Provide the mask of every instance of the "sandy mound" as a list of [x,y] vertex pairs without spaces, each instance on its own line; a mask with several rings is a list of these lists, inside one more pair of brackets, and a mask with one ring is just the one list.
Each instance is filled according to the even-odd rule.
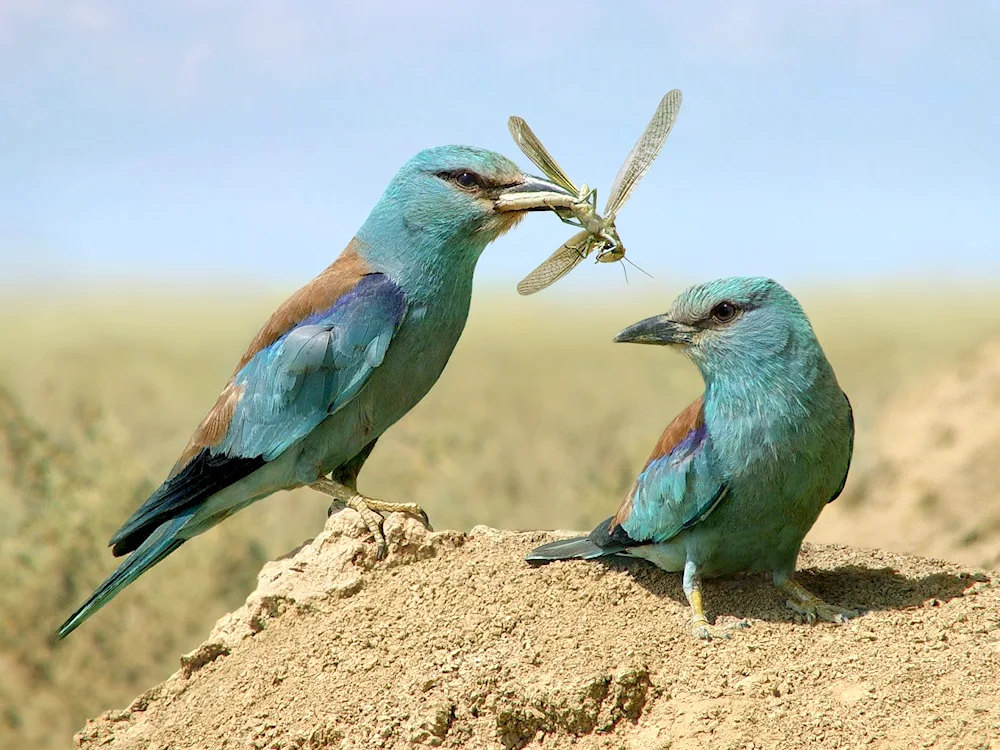
[[640,562],[564,563],[532,569],[520,557],[552,534],[502,532],[480,527],[467,534],[429,531],[397,514],[385,523],[392,552],[379,564],[356,514],[346,510],[331,517],[323,533],[292,555],[266,565],[246,606],[222,619],[202,647],[182,658],[180,671],[121,711],[105,713],[76,736],[85,748],[204,748],[441,747],[760,748],[932,746],[1000,748],[1000,653],[1000,589],[984,572],[883,552],[812,546],[803,551],[801,581],[831,601],[869,612],[846,626],[798,623],[763,577],[741,577],[709,583],[705,599],[721,623],[747,617],[752,625],[727,641],[699,642],[690,637],[679,579]]
[[917,383],[890,401],[880,414],[875,430],[874,456],[839,500],[822,515],[811,538],[824,541],[849,539],[853,544],[919,553],[992,569],[1000,568],[1000,338],[985,344],[934,379]]

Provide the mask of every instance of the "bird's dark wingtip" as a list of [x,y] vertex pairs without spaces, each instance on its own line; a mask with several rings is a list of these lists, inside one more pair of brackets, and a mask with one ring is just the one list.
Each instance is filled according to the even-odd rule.
[[539,567],[553,560],[550,558],[533,555],[533,553],[529,553],[523,557],[523,560],[534,567]]
[[217,492],[251,474],[266,463],[262,456],[250,457],[229,456],[225,454],[212,454],[209,449],[203,449],[177,474],[167,479],[133,514],[110,538],[109,544],[115,557],[121,557],[134,551],[162,524],[200,504]]
[[543,545],[529,552],[524,558],[529,564],[539,565],[558,560],[579,559],[591,559],[615,553],[617,549],[606,549],[599,546],[586,536],[570,538],[554,541]]

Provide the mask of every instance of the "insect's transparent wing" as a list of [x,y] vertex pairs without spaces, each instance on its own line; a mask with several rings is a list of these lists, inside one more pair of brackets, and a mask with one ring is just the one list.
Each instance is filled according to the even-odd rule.
[[616,214],[628,199],[659,153],[676,120],[682,101],[681,90],[675,89],[667,93],[662,99],[646,129],[624,162],[612,185],[604,214]]
[[517,291],[524,296],[533,294],[549,286],[567,274],[581,262],[590,251],[590,246],[587,241],[590,235],[587,231],[580,231],[557,249],[553,254],[522,280],[517,286]]
[[579,194],[579,190],[565,173],[522,118],[515,116],[511,116],[508,121],[509,130],[515,142],[524,154],[555,183],[574,194]]

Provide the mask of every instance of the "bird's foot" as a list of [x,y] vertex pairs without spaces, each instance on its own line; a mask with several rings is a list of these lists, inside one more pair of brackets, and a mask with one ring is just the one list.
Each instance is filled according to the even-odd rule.
[[723,626],[711,625],[704,616],[692,616],[691,632],[693,636],[700,640],[710,641],[714,639],[731,639],[733,630],[750,628],[748,620],[742,620]]
[[791,609],[799,614],[804,616],[809,624],[814,624],[818,620],[822,620],[837,623],[846,623],[849,619],[858,617],[860,613],[855,610],[851,610],[828,604],[793,580],[789,579],[779,585],[780,589],[791,597],[785,604]]
[[693,636],[698,639],[708,641],[715,639],[730,639],[732,635],[731,630],[748,628],[749,624],[745,619],[726,626],[718,626],[710,624],[704,614],[702,596],[699,583],[691,587],[686,593],[691,609],[691,631]]
[[354,490],[331,479],[323,478],[309,486],[335,498],[328,511],[328,516],[337,510],[347,506],[359,513],[376,542],[376,557],[380,560],[387,556],[387,545],[382,528],[383,520],[381,513],[402,512],[417,516],[426,527],[431,528],[427,513],[417,503],[392,503],[364,496]]
[[[430,527],[429,517],[420,505],[413,503],[394,503],[356,495],[368,509],[383,513],[400,512],[410,514],[418,517],[426,527]],[[354,507],[349,504],[349,507]]]
[[356,511],[358,511],[376,542],[376,559],[381,560],[387,556],[387,545],[382,528],[384,519],[381,513],[396,512],[408,513],[419,517],[426,527],[430,528],[429,520],[425,511],[418,505],[414,503],[392,503],[370,498],[356,493],[342,504]]

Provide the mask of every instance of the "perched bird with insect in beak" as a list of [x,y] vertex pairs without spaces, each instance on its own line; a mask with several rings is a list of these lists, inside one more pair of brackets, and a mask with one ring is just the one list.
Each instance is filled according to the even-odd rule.
[[[190,440],[167,479],[110,539],[115,556],[131,555],[58,630],[65,637],[136,578],[186,542],[245,507],[277,491],[308,485],[361,513],[376,541],[379,558],[386,553],[379,512],[403,511],[427,517],[417,505],[374,500],[357,492],[357,476],[380,435],[411,409],[437,381],[461,334],[468,315],[475,265],[486,246],[517,224],[525,211],[496,205],[503,198],[568,194],[562,187],[522,172],[505,156],[466,146],[445,146],[419,152],[400,169],[354,238],[332,264],[278,308],[255,337],[216,402]],[[543,210],[538,201],[528,200],[529,210]]]
[[705,382],[705,392],[667,427],[617,513],[586,536],[548,543],[526,555],[530,562],[623,555],[645,558],[664,570],[683,573],[683,589],[691,607],[693,635],[706,639],[727,634],[709,624],[702,609],[702,578],[746,571],[772,571],[774,583],[789,597],[788,605],[808,618],[842,622],[858,613],[825,603],[794,581],[793,574],[802,541],[825,505],[838,497],[844,487],[853,450],[854,425],[851,407],[798,301],[771,279],[737,277],[714,281],[685,290],[675,301],[669,313],[640,321],[620,332],[614,341],[675,346],[695,362]]

